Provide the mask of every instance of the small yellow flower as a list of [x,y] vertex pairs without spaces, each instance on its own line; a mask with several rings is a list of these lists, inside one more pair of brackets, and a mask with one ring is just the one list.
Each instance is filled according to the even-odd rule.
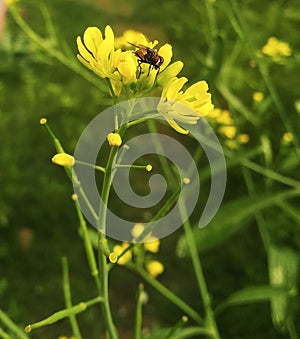
[[153,238],[153,240],[152,241],[148,241],[144,243],[144,248],[148,251],[152,253],[158,253],[159,251],[160,244],[160,240],[153,237],[149,238],[149,239]]
[[75,162],[75,158],[73,156],[66,153],[59,153],[55,155],[51,159],[54,164],[62,166],[74,166]]
[[78,195],[74,193],[74,195],[73,193],[71,197],[72,199],[74,201],[78,200]]
[[45,118],[41,118],[40,120],[40,124],[43,125],[47,123],[47,119]]
[[187,185],[188,184],[190,183],[190,178],[186,177],[184,178],[183,179],[183,183]]
[[188,79],[184,77],[180,78],[175,78],[171,79],[163,89],[160,101],[157,107],[158,112],[161,113],[173,129],[182,134],[188,134],[188,131],[179,126],[176,121],[191,124],[196,124],[199,118],[208,114],[213,109],[213,105],[211,102],[211,95],[208,91],[208,84],[204,81],[200,81],[190,86],[184,93],[181,89]]
[[163,273],[164,269],[164,265],[161,262],[154,260],[152,261],[151,261],[146,264],[146,268],[150,275],[154,278]]
[[278,63],[282,63],[284,60],[284,58],[289,56],[293,53],[288,43],[285,42],[277,39],[276,37],[269,37],[266,44],[264,45],[262,49],[262,53],[266,55],[271,57],[274,62]]
[[146,171],[148,172],[152,171],[152,167],[153,169],[152,165],[148,164],[147,166],[146,164]]
[[239,143],[243,144],[247,144],[248,143],[250,139],[249,135],[244,133],[245,134],[240,134],[238,137],[238,139]]
[[117,147],[121,145],[122,144],[122,140],[120,135],[117,133],[109,133],[107,136],[107,140],[110,146],[117,146]]
[[221,124],[227,125],[231,125],[233,124],[233,120],[231,116],[230,117],[230,112],[227,110],[221,110],[221,111],[217,117],[215,118],[218,123]]
[[118,257],[117,263],[120,265],[124,265],[129,261],[132,259],[132,252],[129,250],[124,253],[121,257],[119,257],[127,248],[129,245],[129,244],[124,242],[120,245],[118,245],[114,246],[113,251],[119,258]]
[[219,127],[219,132],[225,136],[230,139],[233,139],[236,135],[236,133],[237,131],[235,126],[223,126]]
[[149,42],[146,36],[140,32],[130,29],[124,32],[122,36],[115,38],[115,49],[119,49],[126,50],[131,49],[131,48],[128,42],[133,43],[131,44],[137,45],[141,44],[150,47],[148,48],[153,48],[159,43],[156,39],[153,43]]
[[264,94],[262,92],[256,91],[257,92],[253,92],[252,97],[255,102],[261,102],[264,98]]
[[285,144],[288,144],[292,142],[293,140],[293,134],[289,132],[287,132],[283,134],[282,139]]

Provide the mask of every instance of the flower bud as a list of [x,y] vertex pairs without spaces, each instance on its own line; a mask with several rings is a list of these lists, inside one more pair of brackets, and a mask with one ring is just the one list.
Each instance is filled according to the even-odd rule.
[[75,163],[75,159],[73,156],[66,153],[59,153],[54,156],[53,155],[52,159],[51,159],[54,164],[59,165],[64,167],[67,166],[73,166]]

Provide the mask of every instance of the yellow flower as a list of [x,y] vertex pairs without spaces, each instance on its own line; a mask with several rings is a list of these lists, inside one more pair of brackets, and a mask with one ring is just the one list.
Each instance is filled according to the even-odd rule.
[[83,42],[80,36],[77,37],[77,45],[79,53],[77,57],[80,62],[88,68],[90,69],[102,78],[115,78],[118,76],[113,74],[116,72],[115,67],[113,63],[114,47],[114,34],[110,26],[106,26],[105,31],[105,37],[103,40],[102,32],[96,27],[88,27],[85,31],[83,35]]
[[162,263],[158,261],[154,260],[152,261],[151,261],[146,264],[146,268],[150,275],[154,277],[154,278],[164,272],[164,267]]
[[188,79],[184,77],[180,78],[175,78],[177,77],[171,79],[163,89],[160,101],[157,107],[158,112],[162,114],[169,124],[173,128],[178,132],[184,134],[188,134],[188,131],[179,126],[176,121],[191,124],[196,124],[199,118],[208,114],[213,109],[213,105],[211,102],[211,94],[207,92],[209,87],[205,81],[200,81],[192,85],[184,93],[181,89]]
[[147,164],[149,165],[146,165],[146,171],[148,172],[152,171],[153,168],[151,164]]
[[220,114],[216,117],[216,121],[220,124],[228,125],[232,125],[233,124],[233,120],[230,115],[230,112],[227,110],[221,110]]
[[51,159],[53,163],[62,166],[73,166],[75,163],[75,159],[73,156],[66,153],[59,153],[55,155]]
[[288,144],[292,142],[293,140],[293,134],[289,132],[285,132],[287,133],[284,133],[282,137],[282,141],[286,144]]
[[40,124],[43,125],[47,123],[47,119],[45,118],[41,118],[40,120]]
[[124,265],[129,261],[132,259],[132,253],[130,250],[126,251],[120,258],[119,256],[126,250],[129,245],[129,244],[124,242],[120,245],[118,245],[114,246],[113,251],[113,253],[119,257],[117,262],[120,265]]
[[245,134],[240,134],[238,137],[239,142],[242,144],[246,144],[248,143],[250,139],[249,135],[244,133]]
[[128,42],[133,43],[131,44],[137,45],[141,44],[146,46],[150,48],[154,48],[158,43],[156,39],[153,43],[149,42],[146,36],[140,32],[133,30],[129,29],[124,32],[122,36],[115,38],[115,49],[119,49],[126,50],[131,49]]
[[150,239],[151,241],[148,241],[144,243],[144,248],[148,251],[154,253],[158,253],[159,251],[160,244],[160,240],[153,237],[152,236],[153,240],[151,240],[151,237]]
[[[148,251],[153,253],[157,253],[159,251],[160,241],[160,240],[152,236],[151,233],[147,235],[141,240],[144,242],[144,248]],[[134,239],[132,240],[134,241],[141,235],[145,228],[144,224],[140,223],[136,223],[133,228],[131,232],[132,235]]]
[[252,97],[255,102],[261,102],[264,98],[264,94],[262,92],[256,91],[257,92],[253,92]]
[[236,133],[237,131],[235,126],[222,126],[219,128],[219,132],[227,137],[227,138],[232,139],[236,136]]
[[117,133],[109,133],[107,136],[107,140],[110,146],[120,146],[122,144],[122,140],[120,135]]
[[288,43],[285,42],[277,39],[276,37],[269,37],[266,44],[264,45],[262,49],[262,53],[271,57],[274,62],[281,63],[284,61],[284,57],[289,57],[292,53],[292,51]]

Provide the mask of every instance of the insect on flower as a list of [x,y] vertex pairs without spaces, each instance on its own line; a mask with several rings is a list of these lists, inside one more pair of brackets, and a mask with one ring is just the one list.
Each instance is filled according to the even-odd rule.
[[137,48],[138,48],[134,53],[138,58],[138,62],[139,72],[137,76],[137,78],[139,78],[142,72],[142,68],[141,64],[146,63],[144,64],[149,64],[149,68],[147,76],[149,76],[151,69],[153,68],[157,71],[155,79],[157,78],[160,68],[164,61],[164,59],[162,56],[158,55],[158,53],[156,49],[152,49],[141,44],[137,45],[129,42],[128,43]]

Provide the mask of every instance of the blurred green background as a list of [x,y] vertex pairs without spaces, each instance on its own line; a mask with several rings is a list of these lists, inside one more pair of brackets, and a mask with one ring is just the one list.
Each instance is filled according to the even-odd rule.
[[[59,48],[64,54],[67,46],[71,49],[70,62],[76,63],[76,36],[81,35],[87,26],[97,26],[102,29],[109,23],[117,36],[127,29],[142,31],[151,40],[159,40],[160,44],[169,43],[173,46],[173,61],[182,60],[185,65],[180,75],[189,78],[189,84],[203,79],[208,82],[215,106],[223,110],[229,110],[238,131],[249,135],[249,143],[233,147],[222,133],[218,134],[228,161],[228,181],[220,219],[215,222],[217,230],[216,234],[207,232],[205,241],[197,239],[205,275],[214,306],[225,300],[231,293],[248,286],[267,285],[272,266],[270,245],[278,251],[278,262],[284,269],[286,287],[296,290],[298,286],[298,268],[300,241],[299,193],[291,199],[281,198],[271,200],[277,195],[299,187],[299,147],[297,141],[300,129],[300,51],[300,4],[298,0],[285,1],[247,0],[242,2],[190,0],[186,1],[104,0],[69,1],[35,0],[19,2],[18,7],[22,17],[37,34],[46,39],[55,31],[57,41],[49,40],[49,50]],[[95,85],[80,76],[28,38],[7,11],[0,39],[0,299],[0,307],[22,328],[64,307],[61,283],[61,258],[64,254],[69,260],[74,303],[94,297],[93,286],[86,263],[83,247],[78,232],[78,223],[71,198],[72,188],[61,168],[51,165],[50,160],[55,151],[50,138],[39,124],[39,118],[46,117],[67,151],[72,152],[81,133],[88,122],[109,103]],[[289,302],[285,314],[287,322],[276,323],[269,301],[231,307],[218,315],[217,320],[222,338],[291,338],[293,333],[300,332],[300,320],[299,300],[293,297]],[[173,291],[197,308],[200,300],[195,284],[194,274],[184,247],[183,231],[179,230],[162,241],[159,258],[166,265],[166,271],[159,279]],[[112,304],[122,338],[132,338],[135,292],[141,279],[121,268],[112,272],[111,283]],[[151,289],[146,287],[150,299],[144,310],[144,325],[150,329],[172,326],[183,313]],[[102,338],[101,312],[95,307],[80,315],[79,322],[86,339]],[[272,35],[288,43],[293,52],[280,63],[274,62],[271,57],[256,55]],[[56,338],[60,335],[71,335],[68,321],[35,331],[31,334],[32,338]],[[257,103],[253,98],[254,91],[263,93],[264,99]],[[285,141],[281,138],[287,131],[293,135],[293,141]],[[294,331],[287,329],[289,323],[295,323]],[[246,161],[259,166],[260,172]],[[285,253],[289,253],[287,262]]]

